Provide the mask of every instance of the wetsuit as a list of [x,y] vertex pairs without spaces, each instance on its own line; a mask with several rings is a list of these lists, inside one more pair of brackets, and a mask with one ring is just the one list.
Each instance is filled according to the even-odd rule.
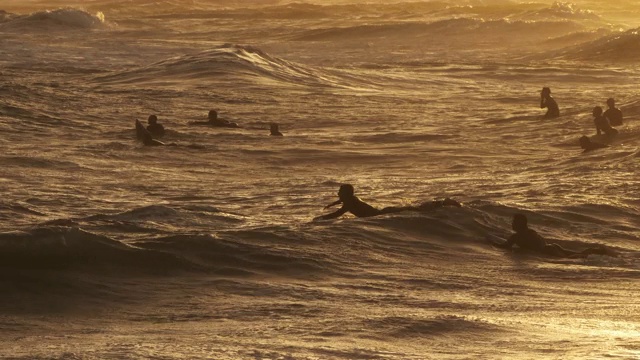
[[619,126],[623,125],[623,115],[621,110],[617,108],[613,107],[615,108],[610,108],[605,111],[603,115],[608,119],[610,125],[613,126]]
[[605,116],[599,115],[601,116],[596,116],[594,119],[594,123],[596,127],[597,133],[599,136],[602,132],[606,134],[606,135],[610,137],[615,135],[619,133],[616,129],[612,128],[609,122]]

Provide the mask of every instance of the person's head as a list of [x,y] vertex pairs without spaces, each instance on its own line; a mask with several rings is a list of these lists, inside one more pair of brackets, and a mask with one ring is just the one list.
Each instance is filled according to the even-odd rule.
[[218,114],[216,110],[210,110],[208,114],[208,119],[211,120],[217,120],[217,118]]
[[541,93],[542,96],[549,96],[551,93],[551,91],[549,87],[543,87]]
[[150,115],[148,118],[148,123],[151,124],[156,124],[158,120],[157,116],[155,115]]
[[595,106],[593,109],[593,116],[597,117],[602,115],[603,111],[602,107],[598,106]]
[[590,138],[586,136],[582,136],[579,140],[581,148],[586,149],[588,148],[591,143]]
[[527,218],[524,214],[519,213],[515,213],[513,217],[512,225],[512,229],[517,232],[519,232],[527,229],[528,228],[527,221],[528,223]]
[[338,195],[341,200],[346,199],[347,199],[354,196],[354,187],[350,184],[344,184],[340,186],[338,193]]
[[606,100],[608,101],[606,102],[609,108],[614,108],[615,106],[615,102],[614,98],[610,98]]

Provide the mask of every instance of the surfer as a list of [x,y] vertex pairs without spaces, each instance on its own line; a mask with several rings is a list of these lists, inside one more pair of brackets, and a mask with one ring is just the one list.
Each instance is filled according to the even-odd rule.
[[237,123],[226,120],[220,119],[218,118],[218,114],[216,110],[210,110],[208,114],[208,121],[198,121],[188,123],[191,125],[205,125],[217,127],[239,128],[240,127]]
[[[158,140],[154,139],[152,135],[144,126],[140,121],[136,119],[135,121],[136,133],[138,139],[142,141],[145,146],[164,146],[168,144],[166,144]],[[177,146],[174,142],[168,145],[171,146]]]
[[551,256],[573,258],[582,258],[592,254],[598,254],[603,255],[608,254],[604,247],[596,248],[588,248],[582,251],[577,251],[566,249],[556,243],[548,244],[535,230],[528,228],[528,222],[527,217],[523,214],[518,213],[513,215],[512,228],[515,232],[506,242],[499,243],[492,241],[492,243],[500,248],[511,249],[513,245],[517,245],[521,249],[540,253]]
[[623,115],[620,109],[615,107],[615,99],[610,98],[606,101],[609,108],[605,111],[603,115],[607,118],[611,126],[619,126],[623,125]]
[[343,204],[341,208],[332,213],[316,217],[314,220],[326,220],[336,218],[348,212],[358,217],[368,217],[404,211],[424,211],[446,206],[452,206],[461,207],[460,203],[449,198],[439,201],[435,201],[427,202],[419,206],[393,207],[387,207],[380,210],[366,203],[354,195],[354,187],[350,184],[344,184],[339,187],[338,195],[339,199],[324,208],[327,209],[339,204]]
[[603,114],[603,110],[600,106],[596,106],[593,110],[594,122],[597,131],[597,135],[601,135],[601,132],[605,134],[610,138],[618,134],[618,132],[616,129],[612,128],[607,119]]
[[607,145],[596,142],[592,142],[589,137],[585,136],[583,136],[579,139],[581,148],[585,150],[582,152],[586,152],[602,148],[608,147]]
[[283,136],[283,135],[279,130],[279,125],[275,123],[272,123],[270,126],[270,136]]
[[541,99],[540,108],[546,108],[548,109],[546,113],[543,117],[545,119],[556,118],[560,116],[559,108],[557,103],[551,95],[551,91],[549,87],[543,87],[541,94]]
[[156,137],[161,137],[165,134],[165,130],[163,125],[159,123],[158,124],[158,119],[156,115],[150,115],[148,118],[148,125],[146,128],[149,133]]

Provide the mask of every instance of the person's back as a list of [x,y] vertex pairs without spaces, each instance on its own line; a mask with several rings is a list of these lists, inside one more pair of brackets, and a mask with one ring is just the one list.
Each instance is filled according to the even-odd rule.
[[158,119],[156,115],[150,115],[148,119],[148,125],[146,128],[153,136],[157,137],[161,137],[165,134],[165,130],[163,125],[159,123],[158,124]]
[[353,196],[343,199],[343,207],[349,212],[358,217],[368,217],[375,216],[380,214],[380,210],[377,209],[361,200],[357,196],[353,195]]
[[543,118],[556,118],[560,116],[559,106],[555,100],[551,95],[551,91],[549,87],[544,87],[541,92],[541,103],[540,108],[547,108],[547,111]]
[[522,230],[518,231],[509,238],[509,241],[521,248],[524,249],[541,252],[544,251],[546,244],[545,240],[533,229],[526,228]]
[[283,136],[283,135],[279,130],[279,125],[274,123],[270,125],[270,135],[273,136]]
[[603,115],[607,118],[610,125],[613,126],[619,126],[623,125],[623,115],[621,110],[615,107],[615,101],[612,97],[607,100],[607,104],[609,108],[605,111]]

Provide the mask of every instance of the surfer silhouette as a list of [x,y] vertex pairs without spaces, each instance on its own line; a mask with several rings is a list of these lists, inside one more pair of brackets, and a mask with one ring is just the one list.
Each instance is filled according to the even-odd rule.
[[603,116],[603,110],[599,105],[593,108],[594,123],[596,127],[597,135],[601,135],[602,132],[610,138],[618,134],[618,131],[610,126],[609,122],[605,116]]
[[580,251],[569,250],[555,243],[547,244],[543,237],[538,234],[535,230],[529,228],[527,218],[524,214],[518,213],[513,215],[512,225],[512,229],[516,232],[505,242],[500,243],[492,241],[494,245],[501,248],[510,249],[516,244],[520,249],[557,257],[576,258],[583,258],[593,254],[607,255],[608,253],[605,247],[594,248],[590,248]]
[[283,136],[283,135],[279,130],[279,125],[275,123],[272,123],[270,126],[270,136]]
[[336,218],[348,212],[358,217],[368,217],[404,211],[424,211],[446,206],[452,206],[461,207],[460,203],[449,198],[440,201],[436,201],[427,202],[418,206],[392,207],[387,207],[382,209],[378,209],[368,204],[357,197],[354,193],[354,187],[350,184],[344,184],[339,187],[338,195],[339,199],[324,208],[327,209],[339,204],[343,204],[341,208],[332,213],[316,217],[314,220],[326,220]]
[[178,146],[174,143],[166,144],[161,141],[154,139],[151,133],[144,127],[140,121],[136,119],[135,121],[136,133],[137,138],[142,141],[145,146],[163,146],[167,145],[170,146]]
[[543,87],[541,94],[541,99],[540,108],[547,108],[547,113],[542,117],[545,119],[556,118],[560,116],[559,108],[557,103],[551,95],[551,91],[549,87]]
[[237,128],[241,127],[237,123],[222,119],[218,119],[218,114],[216,110],[210,110],[208,114],[208,121],[198,121],[188,123],[191,125],[205,125],[217,127]]
[[615,107],[615,99],[609,98],[607,101],[608,108],[603,115],[607,118],[610,125],[613,126],[619,126],[623,125],[623,115],[620,109]]
[[158,124],[158,119],[156,115],[150,115],[148,118],[148,125],[146,128],[149,133],[156,137],[161,137],[165,134],[165,130],[163,125],[159,123]]
[[581,148],[585,150],[582,152],[586,152],[594,150],[603,148],[608,147],[607,145],[596,142],[591,141],[589,137],[585,136],[582,136],[579,140]]

